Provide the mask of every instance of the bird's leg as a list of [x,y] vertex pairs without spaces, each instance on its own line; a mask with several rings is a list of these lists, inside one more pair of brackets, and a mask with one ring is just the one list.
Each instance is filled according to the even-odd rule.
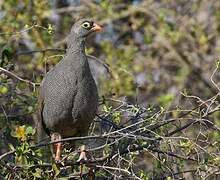
[[89,159],[90,161],[92,157],[86,149],[85,145],[82,145],[80,148],[80,155],[78,160],[76,161],[80,163],[80,177],[82,177],[83,171],[83,164],[86,163],[87,163],[87,165],[89,168],[89,179],[93,180],[94,179],[94,175],[93,168],[89,163]]
[[86,156],[86,152],[87,153],[85,145],[83,145],[79,148],[80,152],[80,155],[77,161],[78,162],[80,163],[80,177],[82,177],[82,172],[83,174],[82,170],[83,172],[83,163],[87,161],[88,160]]
[[[53,144],[53,155],[55,162],[60,162],[60,158],[61,154],[62,143],[60,141],[59,143]],[[61,135],[58,133],[53,133],[51,136],[51,141],[56,141],[61,140]]]

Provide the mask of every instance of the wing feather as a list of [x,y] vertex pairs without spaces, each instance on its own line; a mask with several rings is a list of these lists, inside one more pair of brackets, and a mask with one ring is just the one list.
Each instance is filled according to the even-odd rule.
[[40,87],[39,93],[37,107],[37,119],[35,123],[35,127],[37,132],[37,141],[38,143],[43,140],[46,136],[47,134],[49,137],[50,133],[49,129],[47,129],[43,119],[43,115],[44,101],[44,96],[41,90],[41,89]]

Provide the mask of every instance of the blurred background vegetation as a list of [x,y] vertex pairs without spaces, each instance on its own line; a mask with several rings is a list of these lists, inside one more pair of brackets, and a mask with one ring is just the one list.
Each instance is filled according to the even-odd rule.
[[[46,72],[54,66],[62,57],[65,52],[66,44],[65,40],[74,22],[78,19],[83,17],[92,19],[99,24],[103,25],[104,31],[89,38],[87,42],[87,53],[97,58],[91,58],[89,61],[98,86],[100,99],[113,98],[143,108],[154,107],[158,109],[165,109],[168,113],[169,118],[176,118],[184,110],[192,110],[202,102],[215,97],[211,105],[203,104],[196,113],[198,117],[209,108],[216,110],[207,117],[215,126],[220,126],[219,97],[220,74],[217,65],[220,54],[220,0],[112,0],[95,0],[91,1],[81,0],[2,0],[0,4],[0,48],[1,54],[0,65],[5,71],[1,69],[0,84],[0,155],[15,148],[19,158],[17,146],[23,150],[19,150],[24,153],[26,145],[32,139],[35,132],[33,128],[33,119],[37,118],[35,114],[38,91],[38,86]],[[219,131],[204,131],[196,126],[182,133],[192,138],[202,136],[203,140],[208,140],[210,146],[204,145],[214,157],[207,158],[203,157],[204,162],[210,163],[204,171],[200,173],[201,164],[197,165],[184,162],[178,162],[178,166],[172,167],[172,160],[158,164],[157,159],[144,153],[134,155],[144,158],[137,165],[137,176],[141,179],[155,179],[161,177],[171,179],[175,176],[169,176],[170,172],[181,172],[190,164],[196,170],[186,174],[180,174],[182,178],[188,179],[201,178],[220,178],[214,170],[210,170],[209,167],[220,165],[219,141],[220,137]],[[185,148],[180,149],[187,156],[193,148],[193,144],[187,141],[182,141],[178,144]],[[26,175],[31,172],[34,178],[43,178],[42,168],[35,171],[27,171]],[[117,111],[111,120],[120,125],[122,111]],[[18,178],[20,176],[11,176],[11,171],[7,168],[2,171],[1,176]],[[109,105],[115,107],[113,102],[104,106],[104,110],[100,107],[105,113],[109,113]],[[169,131],[173,126],[164,126],[161,131]],[[17,162],[27,164],[31,161],[18,159]],[[163,148],[168,150],[170,145],[162,144]],[[10,157],[5,163],[13,161]],[[5,168],[4,162],[0,167]],[[179,121],[174,126],[179,126]],[[162,166],[166,166],[165,171]],[[36,154],[37,150],[32,152]]]

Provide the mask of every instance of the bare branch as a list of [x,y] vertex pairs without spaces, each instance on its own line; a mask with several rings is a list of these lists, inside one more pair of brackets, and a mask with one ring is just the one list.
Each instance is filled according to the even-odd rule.
[[0,74],[4,74],[8,76],[13,79],[20,80],[18,81],[24,82],[33,86],[33,87],[35,91],[35,87],[40,85],[40,83],[35,83],[31,81],[24,79],[9,71],[1,67],[0,68]]

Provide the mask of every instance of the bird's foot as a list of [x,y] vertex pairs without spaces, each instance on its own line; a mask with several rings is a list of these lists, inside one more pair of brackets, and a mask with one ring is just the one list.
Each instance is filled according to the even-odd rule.
[[81,164],[83,164],[83,163],[88,161],[87,155],[88,153],[88,151],[86,151],[85,145],[82,145],[79,150],[80,150],[80,155],[77,161],[78,162]]
[[88,151],[86,151],[86,149],[85,145],[82,145],[79,149],[80,154],[78,159],[77,162],[80,163],[80,176],[82,179],[83,169],[84,164],[88,162],[88,157],[87,159]]
[[86,164],[86,165],[89,169],[89,179],[93,180],[95,176],[94,175],[94,168],[93,168],[91,164],[90,166],[90,161],[92,158],[92,157],[88,150],[87,151],[85,145],[83,145],[79,148],[80,152],[80,155],[77,161],[78,162],[80,163],[80,177],[82,177],[83,171],[83,165]]

